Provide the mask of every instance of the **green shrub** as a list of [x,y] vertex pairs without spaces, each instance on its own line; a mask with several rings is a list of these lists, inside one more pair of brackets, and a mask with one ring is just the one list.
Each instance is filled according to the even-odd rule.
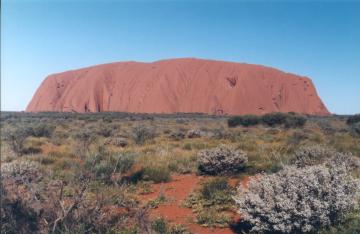
[[158,234],[164,234],[168,233],[168,225],[165,219],[163,218],[158,218],[153,221],[151,226],[153,231]]
[[351,125],[351,129],[350,130],[353,134],[355,136],[360,136],[360,122],[356,123],[355,123]]
[[351,124],[359,123],[360,121],[360,114],[355,114],[357,115],[353,115],[348,118],[346,122],[348,125],[353,125]]
[[278,112],[276,113],[269,113],[264,115],[260,117],[253,115],[235,116],[228,119],[228,126],[231,127],[235,127],[239,125],[246,127],[257,125],[257,124],[262,123],[269,126],[282,125],[283,125],[288,128],[302,127],[306,122],[306,118],[303,116],[293,113],[282,113]]
[[235,117],[230,117],[227,122],[228,123],[228,127],[235,127],[239,125],[240,125],[240,118],[242,117],[238,116],[233,116]]
[[296,115],[288,115],[285,120],[285,127],[288,128],[294,128],[303,127],[305,124],[307,120],[304,116]]
[[242,116],[238,116],[232,117],[228,119],[228,126],[230,127],[234,127],[240,125],[244,126],[245,127],[253,126],[259,124],[259,117],[254,115],[246,115]]
[[287,114],[283,113],[278,112],[274,113],[270,113],[266,114],[261,117],[261,121],[265,124],[269,126],[281,125],[285,123],[287,116]]

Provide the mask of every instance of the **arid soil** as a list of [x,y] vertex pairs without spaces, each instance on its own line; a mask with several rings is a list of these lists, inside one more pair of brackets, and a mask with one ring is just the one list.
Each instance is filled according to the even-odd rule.
[[[191,193],[195,191],[200,185],[201,181],[203,181],[207,178],[190,174],[184,175],[174,175],[172,182],[152,185],[152,192],[141,196],[140,199],[144,202],[156,199],[160,194],[166,197],[167,201],[163,204],[161,204],[156,208],[151,210],[150,214],[153,218],[162,217],[175,224],[181,224],[187,227],[191,231],[195,233],[212,234],[210,233],[229,234],[234,232],[229,228],[214,228],[202,226],[193,221],[196,219],[195,215],[190,208],[184,207],[183,203]],[[235,186],[239,183],[238,179],[230,179],[229,184]],[[235,212],[230,214],[236,222],[240,217]],[[245,178],[242,183],[246,184],[248,180]]]

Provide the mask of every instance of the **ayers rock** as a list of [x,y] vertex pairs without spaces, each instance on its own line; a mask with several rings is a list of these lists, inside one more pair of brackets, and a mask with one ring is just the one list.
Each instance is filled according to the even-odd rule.
[[135,62],[120,62],[100,65],[49,75],[43,82],[34,95],[26,110],[30,112],[50,111],[65,112],[95,112],[106,111],[148,113],[198,112],[214,114],[261,114],[271,112],[295,112],[307,114],[325,115],[330,114],[319,97],[312,82],[309,78],[280,71],[276,69],[258,65],[219,61],[188,58],[156,61],[151,63]]

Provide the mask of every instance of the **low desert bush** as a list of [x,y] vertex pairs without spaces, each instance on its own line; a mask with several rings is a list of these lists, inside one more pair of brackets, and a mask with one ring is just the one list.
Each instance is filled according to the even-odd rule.
[[39,123],[28,127],[30,129],[28,130],[30,135],[36,137],[51,137],[52,134],[56,126],[44,123]]
[[235,117],[231,117],[227,120],[228,126],[229,127],[235,127],[239,125],[240,125],[240,116],[233,116]]
[[193,130],[189,130],[187,133],[187,137],[190,138],[199,138],[203,136],[204,134],[204,132],[200,130],[196,130],[192,129]]
[[297,131],[297,130],[295,131],[288,137],[286,141],[287,145],[291,145],[296,146],[298,145],[303,141],[307,139],[308,139],[309,136],[303,131]]
[[354,156],[350,153],[346,153],[338,152],[330,148],[325,147],[320,145],[313,145],[309,146],[304,146],[299,149],[295,152],[290,160],[290,163],[295,165],[296,167],[301,168],[308,166],[318,165],[324,163],[327,165],[334,165],[343,166],[349,171],[355,170],[360,168],[360,160]]
[[[41,180],[41,187],[38,183],[27,182],[23,180],[16,180],[13,178],[6,178],[3,182],[1,190],[1,217],[2,225],[5,221],[7,227],[2,226],[2,233],[105,233],[113,227],[122,227],[124,223],[124,219],[134,219],[134,206],[114,205],[113,200],[114,194],[109,195],[103,192],[98,193],[99,196],[91,196],[88,190],[88,181],[76,178],[72,182],[82,183],[78,186],[72,183],[70,188],[65,183],[54,180],[50,181],[46,179]],[[64,200],[63,197],[66,197],[69,190],[70,189],[72,198]],[[127,213],[120,211],[124,206],[131,211]],[[12,229],[8,229],[9,225],[14,225]],[[118,190],[116,195],[124,192]]]
[[292,113],[283,113],[277,112],[279,113],[272,113],[266,114],[261,117],[261,122],[266,125],[270,126],[283,125],[287,128],[296,128],[304,126],[307,120],[304,116],[298,114]]
[[360,121],[360,114],[355,114],[357,115],[353,115],[348,118],[346,122],[348,125],[353,125],[351,124],[359,123]]
[[[38,217],[41,210],[39,198],[41,194],[33,192],[33,184],[32,182],[40,180],[43,176],[40,170],[40,165],[35,162],[21,159],[20,161],[19,159],[10,163],[3,163],[1,166],[1,176],[0,189],[1,197],[0,195],[1,203],[0,201],[1,209],[1,233],[38,233]],[[30,187],[31,193],[28,191]]]
[[138,126],[134,128],[133,129],[133,138],[134,140],[137,145],[142,145],[147,141],[152,139],[155,138],[156,134],[154,129],[142,126]]
[[212,131],[212,138],[216,139],[217,140],[225,139],[229,139],[231,138],[231,134],[228,130],[227,132],[222,126],[221,128],[217,128]]
[[263,123],[269,126],[272,126],[285,124],[286,119],[288,115],[285,113],[276,112],[274,113],[269,113],[262,116],[261,119],[262,123]]
[[228,119],[228,126],[230,127],[234,127],[240,125],[247,127],[256,125],[260,123],[260,119],[258,116],[254,115],[246,115],[242,116],[238,116],[232,117]]
[[317,233],[320,234],[356,234],[360,233],[360,210],[358,210],[354,212],[347,215],[346,216],[345,218],[334,225],[324,228]]
[[111,154],[105,153],[103,154],[96,154],[95,156],[87,158],[85,165],[85,169],[90,171],[94,174],[96,179],[100,180],[106,183],[111,183],[112,181],[111,176],[116,173],[125,173],[134,165],[136,155],[133,153],[127,153]]
[[101,125],[99,128],[99,130],[97,130],[97,134],[104,137],[109,137],[113,134],[114,128],[111,126],[105,125]]
[[207,150],[203,150],[198,153],[198,169],[201,174],[218,175],[224,175],[237,173],[241,171],[245,166],[248,160],[246,153],[242,151],[234,149],[225,145],[221,145],[213,149]]
[[269,113],[262,116],[251,115],[237,116],[232,117],[228,119],[228,126],[231,127],[235,127],[239,125],[246,127],[253,126],[262,123],[268,126],[272,126],[281,125],[285,126],[287,128],[294,128],[301,127],[305,124],[307,119],[303,116],[298,114],[292,113],[286,113],[276,112],[274,113]]
[[30,134],[27,128],[23,127],[15,127],[17,128],[9,129],[8,129],[2,132],[2,134],[4,138],[8,143],[11,149],[14,152],[19,156],[23,155],[25,146],[25,142],[28,136],[30,136]]
[[318,119],[316,122],[317,124],[323,132],[324,134],[328,135],[332,135],[336,133],[337,129],[333,126],[331,122],[326,119]]
[[356,136],[360,136],[360,122],[356,122],[358,123],[355,123],[350,126],[350,130],[353,135]]
[[284,126],[287,128],[299,128],[304,126],[307,120],[304,116],[292,114],[288,114],[285,119]]
[[18,199],[16,195],[12,194],[13,190],[7,191],[6,185],[4,186],[1,180],[0,187],[0,194],[1,192],[0,201],[1,209],[0,207],[1,215],[1,233],[7,233],[11,234],[20,233],[38,233],[37,222],[38,222],[36,210],[32,209],[34,207],[28,207],[28,204],[24,203],[22,200]]
[[264,175],[251,179],[247,187],[239,186],[238,193],[234,198],[238,208],[238,212],[242,215],[243,219],[249,222],[252,226],[252,232],[259,233],[301,233],[314,232],[322,228],[330,225],[340,220],[349,212],[357,208],[360,195],[360,181],[350,176],[344,167],[336,165],[332,167],[326,167],[323,165],[316,165],[303,168],[287,167],[277,173],[269,175]]
[[291,163],[300,168],[307,166],[310,166],[320,164],[331,157],[335,152],[332,150],[320,145],[312,145],[308,146],[304,146],[298,149],[293,155],[290,161]]
[[184,132],[179,130],[179,131],[172,132],[170,135],[170,138],[177,141],[181,140],[185,138],[185,134]]
[[154,220],[151,225],[153,231],[156,233],[166,234],[168,231],[168,224],[164,218],[158,218]]

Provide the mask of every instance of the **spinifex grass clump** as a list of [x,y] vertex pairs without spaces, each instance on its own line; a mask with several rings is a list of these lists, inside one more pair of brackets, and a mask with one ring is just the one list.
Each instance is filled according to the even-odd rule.
[[88,158],[85,163],[85,169],[92,172],[95,178],[105,183],[111,184],[112,180],[112,175],[117,174],[122,174],[128,171],[133,165],[135,161],[136,154],[132,153],[124,153],[112,154],[101,152],[103,153],[98,153],[93,156]]
[[256,233],[270,232],[271,233],[299,233],[314,232],[321,228],[334,224],[349,212],[355,209],[358,205],[358,201],[360,197],[360,181],[350,176],[345,167],[333,164],[330,168],[323,165],[315,165],[302,168],[288,167],[277,173],[270,175],[262,175],[255,178],[250,181],[247,188],[240,186],[238,189],[238,193],[234,198],[238,207],[238,211],[244,219],[252,225],[252,231]]
[[[202,198],[207,200],[211,200],[215,199],[215,200],[219,199],[221,200],[222,203],[226,203],[226,199],[228,203],[229,199],[231,202],[230,191],[230,187],[227,181],[227,178],[223,177],[219,177],[221,178],[215,178],[203,184],[202,189],[201,187],[200,193]],[[223,199],[220,198],[225,198]]]
[[238,173],[239,171],[243,170],[248,160],[246,153],[240,150],[236,150],[228,146],[224,145],[221,145],[213,149],[200,151],[198,155],[198,168],[201,174],[218,175],[226,175]]
[[154,129],[142,126],[135,126],[137,127],[133,128],[133,138],[136,144],[138,145],[142,145],[147,141],[152,139],[155,138],[156,134],[155,130]]
[[186,207],[191,208],[196,214],[196,222],[201,225],[206,226],[220,227],[224,227],[228,225],[231,219],[229,217],[226,213],[232,209],[234,202],[231,196],[235,193],[228,183],[227,178],[223,177],[218,177],[205,182],[199,190],[198,192],[191,194],[184,204]]
[[152,181],[155,183],[167,182],[171,180],[170,170],[166,167],[162,166],[148,166],[143,169],[143,180]]

